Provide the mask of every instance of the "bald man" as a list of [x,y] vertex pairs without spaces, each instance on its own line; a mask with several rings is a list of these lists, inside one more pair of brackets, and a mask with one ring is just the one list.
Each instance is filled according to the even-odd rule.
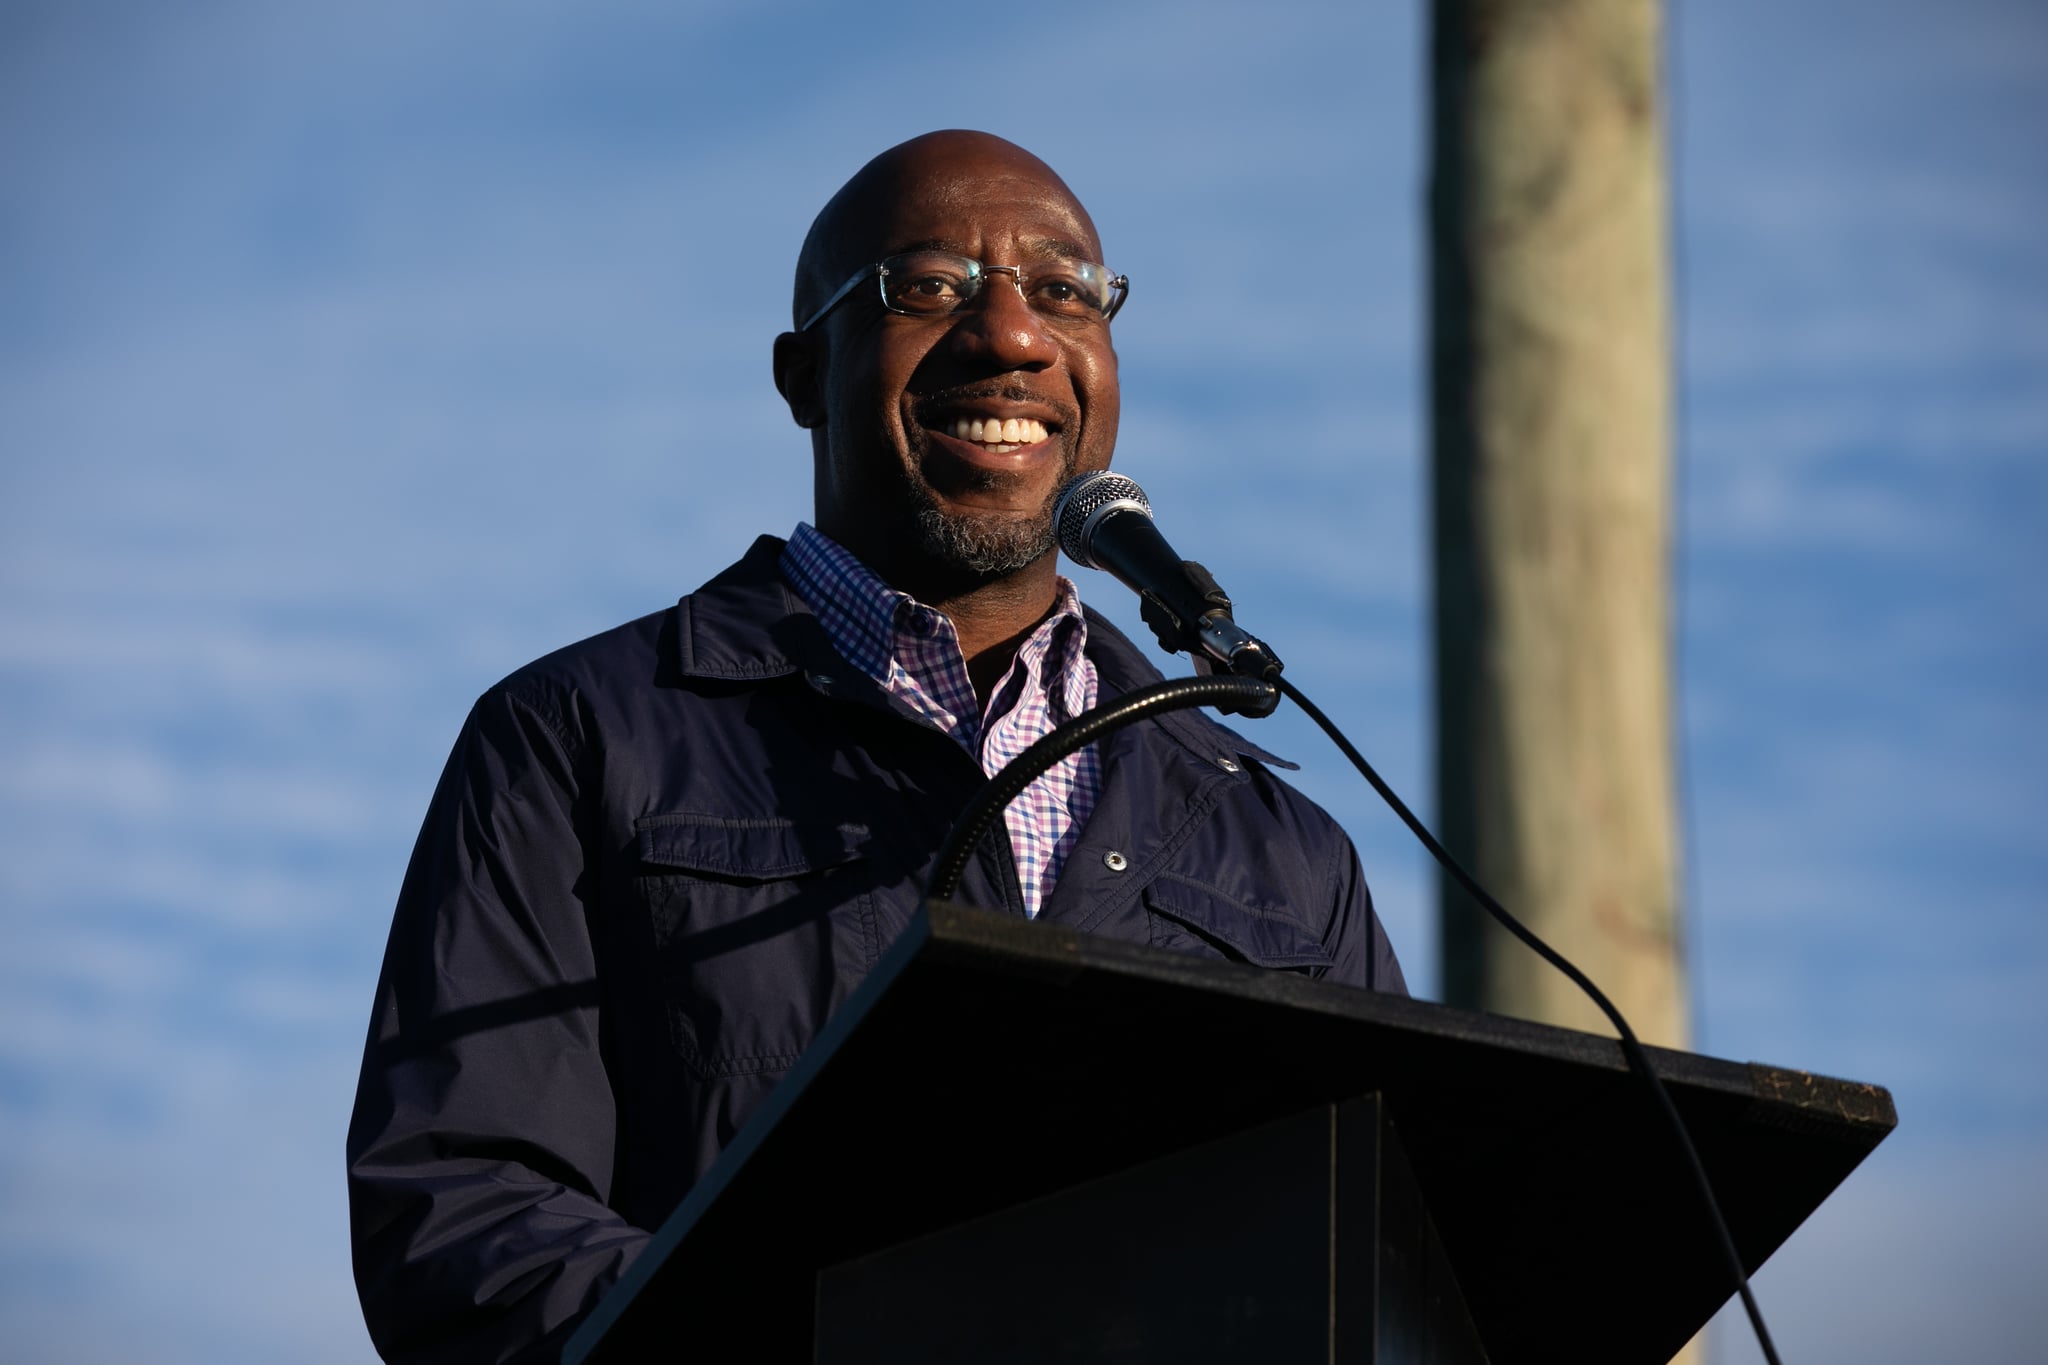
[[[986,777],[1061,722],[1159,676],[1056,572],[1051,506],[1066,477],[1110,464],[1120,402],[1111,322],[1126,296],[1087,213],[1059,177],[1027,151],[987,134],[947,131],[902,143],[865,165],[818,214],[798,259],[791,330],[774,340],[774,382],[812,443],[816,521],[758,541],[741,561],[673,607],[543,658],[493,687],[476,703],[434,795],[395,912],[347,1146],[356,1274],[372,1338],[389,1361],[549,1360],[913,915],[932,861],[958,813]],[[1123,731],[1068,759],[1028,788],[965,875],[962,900],[1078,930],[1384,990],[1404,989],[1350,843],[1326,814],[1270,774],[1279,761],[1206,717],[1182,711]]]

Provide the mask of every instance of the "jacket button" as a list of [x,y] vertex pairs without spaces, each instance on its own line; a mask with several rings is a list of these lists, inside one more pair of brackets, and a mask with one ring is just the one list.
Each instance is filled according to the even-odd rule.
[[1121,873],[1128,868],[1129,862],[1125,855],[1115,850],[1110,850],[1104,854],[1102,860],[1106,868],[1113,872]]
[[1219,757],[1217,761],[1219,768],[1228,773],[1235,773],[1240,771],[1240,765],[1228,757]]

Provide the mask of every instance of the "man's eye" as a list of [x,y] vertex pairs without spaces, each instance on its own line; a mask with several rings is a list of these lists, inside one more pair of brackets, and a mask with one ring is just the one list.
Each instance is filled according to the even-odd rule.
[[1059,274],[1033,280],[1032,291],[1034,303],[1040,308],[1061,314],[1074,315],[1086,315],[1098,311],[1090,294],[1080,281],[1069,275]]
[[905,308],[924,310],[936,310],[954,307],[965,297],[964,281],[958,276],[935,274],[924,274],[905,278],[893,291],[897,302]]

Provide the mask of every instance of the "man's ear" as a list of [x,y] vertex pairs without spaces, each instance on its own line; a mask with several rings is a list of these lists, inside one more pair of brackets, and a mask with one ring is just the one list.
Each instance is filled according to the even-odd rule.
[[773,351],[773,364],[776,387],[785,400],[797,425],[806,429],[814,429],[824,424],[823,369],[820,340],[814,336],[802,333],[786,332],[776,336]]

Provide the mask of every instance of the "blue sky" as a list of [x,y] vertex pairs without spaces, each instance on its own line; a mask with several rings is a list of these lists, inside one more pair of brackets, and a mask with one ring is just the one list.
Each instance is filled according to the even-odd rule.
[[[1133,298],[1117,324],[1126,402],[1119,464],[1145,484],[1170,535],[1217,570],[1250,623],[1411,800],[1429,806],[1420,274],[1422,39],[1417,5],[1059,4],[980,18],[941,4],[15,4],[0,9],[0,1331],[23,1362],[369,1360],[348,1274],[340,1144],[388,910],[433,779],[472,697],[526,658],[669,601],[807,510],[807,453],[767,378],[795,248],[816,205],[869,154],[930,126],[983,126],[1045,155],[1090,205]],[[1670,94],[1681,398],[1677,588],[1689,898],[1702,1049],[1879,1081],[1895,1090],[1902,1128],[1765,1270],[1758,1289],[1788,1360],[2010,1360],[2048,1333],[2036,1281],[2048,1258],[2048,666],[2048,251],[2048,13],[2035,3],[1673,3]],[[1307,726],[1276,716],[1262,738],[1307,764],[1302,783],[1354,832],[1413,980],[1434,982],[1433,881],[1404,835]],[[1084,576],[1084,594],[1131,622],[1120,588]],[[1755,1358],[1730,1330],[1718,1358]]]

